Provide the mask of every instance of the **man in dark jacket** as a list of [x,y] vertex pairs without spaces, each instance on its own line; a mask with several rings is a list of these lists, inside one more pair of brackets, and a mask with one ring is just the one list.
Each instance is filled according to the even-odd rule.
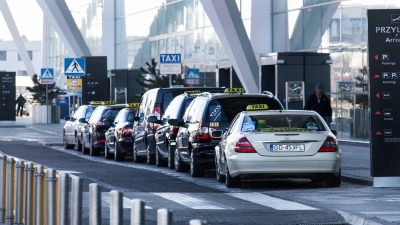
[[325,121],[328,125],[332,122],[332,110],[330,100],[324,93],[323,90],[323,84],[318,82],[315,88],[315,93],[311,94],[308,98],[304,107],[305,110],[312,110],[317,112]]
[[16,98],[17,106],[17,117],[20,116],[22,117],[23,111],[23,107],[26,101],[24,97],[23,97],[21,93],[17,99]]

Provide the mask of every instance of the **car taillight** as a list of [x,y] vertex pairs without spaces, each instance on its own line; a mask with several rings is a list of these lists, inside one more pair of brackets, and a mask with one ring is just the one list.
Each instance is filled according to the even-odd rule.
[[321,147],[318,152],[336,152],[338,149],[338,147],[334,138],[330,137],[327,137],[325,141]]
[[257,153],[253,146],[251,144],[246,137],[243,137],[236,141],[236,143],[234,149],[235,152],[240,153]]
[[177,134],[179,130],[179,126],[172,126],[171,132],[176,135]]
[[196,134],[196,138],[199,140],[207,140],[212,139],[211,133],[216,130],[215,128],[205,127],[200,127],[197,132]]
[[121,134],[125,136],[129,136],[132,135],[133,130],[132,129],[130,126],[126,126],[122,128],[121,133]]
[[[161,106],[157,105],[155,105],[154,108],[153,115],[157,117],[157,120],[160,120],[161,118]],[[154,131],[158,128],[159,124],[155,123],[154,124],[153,122],[152,127]]]

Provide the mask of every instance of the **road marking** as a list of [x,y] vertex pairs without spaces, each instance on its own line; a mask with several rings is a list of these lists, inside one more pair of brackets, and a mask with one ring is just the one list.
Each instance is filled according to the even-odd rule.
[[166,199],[170,200],[193,209],[208,209],[229,210],[234,210],[234,208],[233,208],[213,202],[198,198],[195,198],[184,194],[176,193],[152,193]]
[[[131,199],[124,197],[123,198],[123,208],[128,209],[132,208],[131,207]],[[108,207],[110,204],[110,198],[109,193],[103,193],[102,196],[102,202],[103,200]],[[145,206],[145,209],[153,209],[153,208],[149,206]]]
[[11,139],[3,138],[1,138],[0,141],[13,141]]
[[259,193],[225,193],[228,195],[244,200],[269,207],[279,210],[319,210],[319,209],[311,207],[294,202],[281,199],[272,197],[270,196]]

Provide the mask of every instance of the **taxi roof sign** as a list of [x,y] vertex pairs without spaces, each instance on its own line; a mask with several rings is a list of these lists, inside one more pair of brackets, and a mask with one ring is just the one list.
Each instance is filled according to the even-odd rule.
[[90,104],[93,105],[114,105],[117,103],[114,101],[91,101]]
[[190,95],[191,94],[199,94],[203,93],[199,90],[193,90],[189,91],[185,91],[184,94]]
[[103,101],[102,105],[114,105],[117,103],[114,101]]
[[125,105],[127,106],[125,107],[131,108],[135,108],[139,107],[140,103],[129,103]]
[[185,86],[183,85],[171,85],[170,88],[182,88]]
[[246,109],[248,111],[263,110],[268,110],[269,108],[267,104],[251,104],[253,105],[248,105]]
[[245,92],[244,88],[226,88],[224,92],[225,93],[245,93]]

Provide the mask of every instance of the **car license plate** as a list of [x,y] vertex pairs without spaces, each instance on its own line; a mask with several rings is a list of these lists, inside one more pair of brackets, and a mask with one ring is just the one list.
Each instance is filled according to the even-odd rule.
[[281,144],[283,145],[277,144],[271,144],[270,147],[270,151],[273,152],[289,151],[292,152],[300,152],[305,151],[305,149],[304,145],[288,144]]

